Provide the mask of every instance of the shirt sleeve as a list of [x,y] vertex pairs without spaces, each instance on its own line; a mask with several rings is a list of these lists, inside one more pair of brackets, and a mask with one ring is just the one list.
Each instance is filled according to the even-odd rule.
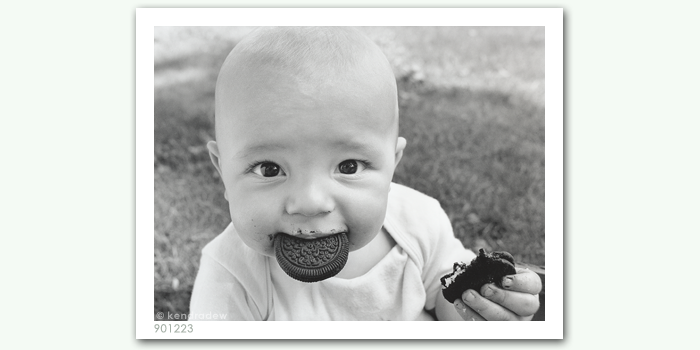
[[425,260],[422,276],[426,292],[426,309],[431,310],[435,308],[435,304],[438,293],[442,293],[440,278],[446,274],[452,272],[454,263],[458,261],[468,263],[476,256],[473,252],[464,248],[460,240],[455,237],[449,217],[439,205],[437,205],[438,209],[434,214],[435,226],[435,231],[428,236],[430,249],[424,258]]
[[213,258],[203,253],[201,260],[199,270],[194,285],[190,305],[190,321],[223,320],[234,320],[249,321],[262,319],[254,303],[240,282],[223,266]]

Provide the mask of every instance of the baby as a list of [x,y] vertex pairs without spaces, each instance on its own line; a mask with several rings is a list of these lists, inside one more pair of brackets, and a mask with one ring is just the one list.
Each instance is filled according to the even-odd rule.
[[[223,181],[233,223],[204,248],[192,296],[191,314],[224,313],[232,320],[529,320],[539,307],[540,280],[536,274],[524,269],[504,278],[503,289],[488,283],[479,292],[468,290],[453,304],[443,299],[439,277],[452,271],[454,261],[470,261],[475,256],[454,237],[449,219],[435,199],[390,181],[406,147],[406,140],[398,135],[397,87],[391,67],[378,47],[358,31],[347,28],[260,28],[243,39],[225,60],[217,81],[215,100],[216,141],[207,144],[211,158]],[[322,240],[345,235],[349,251],[346,263],[335,276],[311,283],[297,281],[281,268],[275,252],[276,238]]]

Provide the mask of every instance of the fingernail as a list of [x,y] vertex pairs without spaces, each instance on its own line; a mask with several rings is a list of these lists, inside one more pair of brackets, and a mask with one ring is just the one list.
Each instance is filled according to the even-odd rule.
[[509,288],[512,286],[513,282],[513,277],[505,277],[502,281],[502,286],[505,288]]
[[466,306],[461,302],[462,301],[456,300],[454,304],[456,308],[460,309],[460,310],[464,311],[466,310]]
[[494,291],[491,286],[487,286],[483,292],[483,294],[485,297],[489,297],[493,295],[494,293]]
[[466,302],[472,302],[476,299],[475,298],[472,291],[468,291],[466,297],[465,296]]

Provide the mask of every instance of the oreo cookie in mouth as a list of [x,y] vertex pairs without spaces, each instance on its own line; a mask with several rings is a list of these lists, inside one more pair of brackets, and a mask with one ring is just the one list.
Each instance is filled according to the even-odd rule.
[[274,239],[275,254],[279,265],[286,274],[295,279],[304,282],[317,282],[334,276],[339,273],[347,262],[349,251],[349,243],[345,232],[314,239],[303,239],[278,232]]

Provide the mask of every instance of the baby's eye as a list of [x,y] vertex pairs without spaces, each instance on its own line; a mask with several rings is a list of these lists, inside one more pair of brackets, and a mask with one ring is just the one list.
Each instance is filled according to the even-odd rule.
[[262,162],[254,166],[253,166],[251,171],[258,175],[265,177],[274,177],[280,175],[284,175],[284,172],[279,165],[271,162]]
[[360,171],[364,170],[365,166],[364,166],[363,162],[359,162],[355,160],[345,160],[338,165],[338,169],[340,173],[345,174],[354,174]]

